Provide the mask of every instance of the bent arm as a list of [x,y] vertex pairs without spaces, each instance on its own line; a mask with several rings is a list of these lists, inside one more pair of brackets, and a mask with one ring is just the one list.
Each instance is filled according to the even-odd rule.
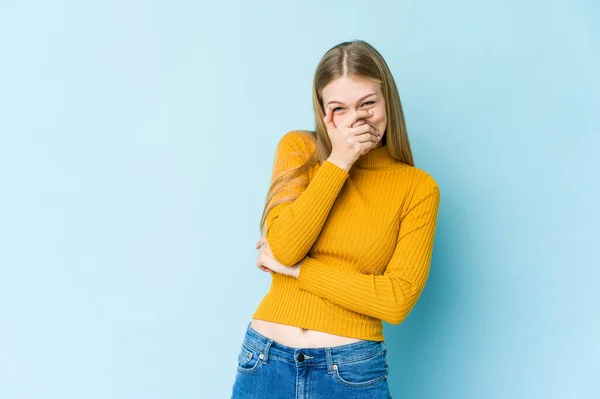
[[383,275],[370,275],[342,269],[307,256],[302,262],[297,281],[298,287],[355,312],[377,318],[392,324],[400,324],[408,315],[416,303],[426,283],[430,267],[440,195],[437,185],[433,183],[421,188],[420,194],[413,197],[413,203],[402,220],[395,250]]
[[[307,175],[300,176],[286,184],[272,200],[276,200],[288,197],[297,197],[293,200],[279,204],[270,210],[266,217],[266,231],[265,236],[275,259],[283,265],[292,266],[304,258],[320,234],[329,213],[349,174],[334,163],[324,160],[310,181]],[[278,145],[273,169],[272,182],[286,171],[299,167],[304,164],[309,155],[303,146],[297,133],[289,132],[283,137]]]

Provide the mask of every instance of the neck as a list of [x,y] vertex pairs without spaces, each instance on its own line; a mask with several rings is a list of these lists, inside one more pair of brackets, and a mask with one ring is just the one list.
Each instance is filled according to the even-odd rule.
[[388,148],[387,144],[377,147],[372,149],[365,154],[360,156],[353,166],[362,169],[377,169],[382,167],[386,165],[394,163],[398,161],[389,154]]

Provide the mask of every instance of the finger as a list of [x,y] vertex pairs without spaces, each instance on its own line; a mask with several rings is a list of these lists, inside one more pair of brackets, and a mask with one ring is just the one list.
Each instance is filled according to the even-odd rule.
[[274,270],[273,265],[274,267],[275,263],[273,259],[267,255],[263,253],[261,253],[261,258],[260,262],[259,262],[261,266],[268,268],[270,270]]
[[343,123],[343,125],[349,128],[350,128],[360,119],[365,118],[365,119],[370,117],[374,115],[373,114],[371,110],[359,110],[352,116],[346,119]]
[[262,264],[259,268],[264,272],[270,272],[273,271],[269,268],[263,265]]
[[326,110],[326,113],[324,118],[323,119],[324,122],[328,131],[330,131],[336,129],[336,127],[333,121],[333,111],[331,107],[332,106],[328,106]]
[[257,258],[256,265],[258,268],[264,271],[265,267],[266,269],[267,267],[264,263],[264,257],[261,252]]
[[352,128],[357,121],[361,119],[367,119],[374,115],[373,114],[371,110],[359,110],[345,121],[349,124],[347,124],[347,127]]
[[262,248],[258,251],[257,260],[257,266],[259,266],[259,264],[265,264],[265,252],[263,248]]
[[271,263],[274,259],[270,256],[262,249],[261,249],[258,254],[257,261],[257,266],[261,265],[269,267]]
[[264,242],[263,249],[265,252],[267,254],[272,257],[273,257],[273,255],[270,247],[268,243],[265,238]]
[[353,136],[357,142],[361,143],[370,142],[377,144],[382,136],[378,134],[378,131],[372,126],[368,125],[363,125],[353,129]]

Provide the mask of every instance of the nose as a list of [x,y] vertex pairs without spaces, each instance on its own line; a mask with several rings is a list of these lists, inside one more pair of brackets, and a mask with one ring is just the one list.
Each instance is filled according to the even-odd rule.
[[[358,127],[364,124],[366,124],[366,121],[364,117],[356,120],[352,127]],[[351,116],[352,120],[353,119],[356,117],[356,113],[352,113]]]

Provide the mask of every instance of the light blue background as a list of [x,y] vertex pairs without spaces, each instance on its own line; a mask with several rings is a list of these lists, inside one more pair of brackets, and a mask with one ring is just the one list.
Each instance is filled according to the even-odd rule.
[[316,64],[327,49],[344,40],[365,39],[385,56],[399,87],[417,165],[432,174],[440,185],[442,196],[431,275],[421,299],[404,324],[385,327],[391,373],[389,380],[393,398],[600,398],[597,376],[600,372],[599,203],[600,8],[595,1],[464,1],[357,2],[37,1],[1,2],[0,12],[0,399],[42,398],[228,398],[234,377],[237,353],[249,318],[269,287],[270,277],[255,267],[258,227],[277,141],[287,130],[312,128],[311,83]]

